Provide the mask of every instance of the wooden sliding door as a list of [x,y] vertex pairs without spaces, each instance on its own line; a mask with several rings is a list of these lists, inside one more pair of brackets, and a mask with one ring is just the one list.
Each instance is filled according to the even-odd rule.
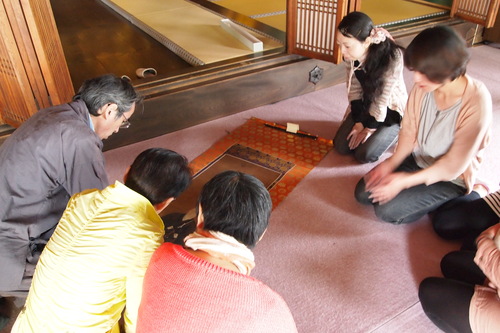
[[39,109],[63,103],[68,102],[74,94],[74,90],[53,16],[49,0],[1,0],[0,13],[0,113],[2,122],[16,127],[21,124]]
[[287,0],[287,52],[291,54],[297,54],[312,58],[333,62],[337,64],[341,61],[341,55],[335,40],[335,36],[336,28],[341,19],[351,10],[356,9],[355,2],[344,0]]
[[[296,54],[308,57],[332,62],[338,64],[341,60],[341,56],[335,40],[335,33],[336,27],[342,18],[348,13],[361,8],[361,0],[287,0],[287,52],[291,54]],[[455,16],[474,23],[485,26],[487,28],[493,26],[498,11],[500,0],[454,0],[451,10],[451,17]]]
[[458,17],[471,22],[476,23],[485,27],[486,28],[490,28],[494,25],[499,6],[500,0],[454,0],[451,10],[451,17]]

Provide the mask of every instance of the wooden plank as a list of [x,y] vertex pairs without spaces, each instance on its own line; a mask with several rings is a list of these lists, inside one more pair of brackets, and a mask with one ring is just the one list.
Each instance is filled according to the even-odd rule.
[[241,28],[230,20],[228,19],[221,19],[220,23],[222,28],[238,40],[253,52],[261,52],[264,50],[262,41],[261,41]]

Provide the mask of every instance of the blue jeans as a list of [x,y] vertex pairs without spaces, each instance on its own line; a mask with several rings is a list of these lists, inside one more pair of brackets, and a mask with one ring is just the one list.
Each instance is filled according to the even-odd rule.
[[[370,192],[366,191],[363,177],[358,183],[355,189],[355,198],[360,203],[374,206],[375,213],[377,217],[386,222],[397,224],[408,223],[416,220],[433,211],[443,204],[450,200],[465,194],[467,189],[448,181],[441,181],[428,186],[424,184],[419,185],[403,190],[394,198],[390,201],[382,205],[373,202],[369,198]],[[414,172],[422,169],[416,163],[412,154],[395,170],[403,172]]]
[[361,144],[356,148],[352,150],[349,147],[349,141],[346,139],[355,123],[352,118],[351,113],[349,114],[339,128],[334,138],[334,149],[342,155],[353,154],[357,161],[361,163],[368,163],[377,161],[382,154],[396,142],[400,128],[400,124],[396,124],[389,126],[381,126],[368,138],[366,142]]

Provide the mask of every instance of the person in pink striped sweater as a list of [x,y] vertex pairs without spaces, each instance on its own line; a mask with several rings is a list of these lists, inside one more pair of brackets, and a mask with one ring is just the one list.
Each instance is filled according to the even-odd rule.
[[419,298],[424,312],[435,325],[445,332],[470,332],[479,333],[500,332],[500,223],[497,223],[481,233],[476,240],[477,252],[462,250],[449,253],[441,260],[441,269],[444,277],[430,277],[423,280],[419,287]]
[[255,266],[254,256],[251,250],[258,242],[267,228],[272,207],[269,193],[262,183],[255,177],[237,171],[226,171],[217,175],[203,187],[198,202],[196,221],[197,225],[196,231],[185,238],[183,246],[171,243],[165,243],[156,250],[151,259],[144,279],[142,300],[139,308],[137,332],[175,332],[192,333],[205,332],[292,333],[297,331],[293,317],[283,298],[262,282],[248,275]]

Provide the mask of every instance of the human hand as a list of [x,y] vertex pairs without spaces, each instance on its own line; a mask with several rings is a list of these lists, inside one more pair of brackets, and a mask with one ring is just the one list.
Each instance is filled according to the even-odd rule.
[[492,226],[487,229],[486,230],[492,234],[494,233],[493,237],[493,241],[494,241],[497,248],[498,249],[500,250],[500,223],[498,223]]
[[499,249],[500,251],[500,223],[498,223],[490,227],[481,233],[481,234],[478,238],[479,240],[479,237],[484,238],[488,238],[493,240],[498,250]]
[[[478,266],[485,274],[488,278],[485,284],[495,289],[498,289],[496,285],[490,280],[492,279],[498,283],[499,279],[493,275],[490,276],[489,273],[494,274],[494,270],[492,271],[491,261],[492,255],[498,256],[498,252],[500,251],[500,223],[497,223],[484,231],[479,235],[476,241],[477,245],[477,251],[475,256],[474,261]],[[495,246],[497,250],[494,254],[491,251],[491,242],[494,242]]]
[[370,190],[373,186],[377,185],[383,178],[392,173],[393,169],[393,168],[388,161],[389,160],[386,160],[380,163],[364,176],[365,186],[366,190]]
[[347,137],[347,139],[349,142],[349,148],[352,150],[358,147],[361,142],[362,138],[360,135],[364,129],[364,127],[361,122],[356,122],[352,128],[351,131]]
[[384,204],[388,202],[398,195],[405,187],[405,180],[408,174],[401,172],[396,172],[388,175],[383,178],[375,185],[371,187],[369,191],[370,195],[369,197],[372,201],[374,203]]
[[350,145],[350,149],[354,149],[358,147],[360,144],[365,143],[368,138],[374,133],[376,129],[367,128],[363,128],[358,134],[352,137],[351,136]]
[[494,240],[498,248],[500,248],[498,241],[499,243],[500,241],[500,223],[498,223],[494,225],[482,232],[478,238],[486,238]]

